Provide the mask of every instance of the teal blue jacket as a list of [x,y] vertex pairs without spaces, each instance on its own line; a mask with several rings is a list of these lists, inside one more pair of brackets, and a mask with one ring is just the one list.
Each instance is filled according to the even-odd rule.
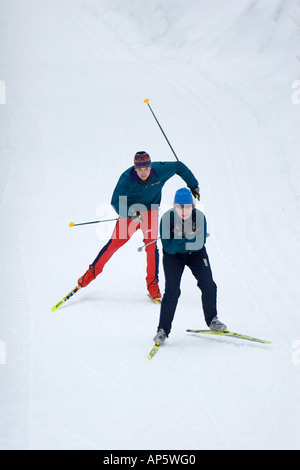
[[163,251],[169,254],[184,253],[188,253],[201,250],[206,243],[207,233],[207,224],[205,216],[200,210],[194,208],[191,216],[189,220],[185,222],[178,216],[174,209],[172,209],[163,214],[160,224],[160,235],[163,247]]
[[188,167],[181,162],[153,162],[150,175],[146,182],[143,182],[138,176],[133,166],[127,170],[121,175],[113,193],[111,203],[118,214],[123,217],[128,217],[129,210],[133,205],[135,210],[149,210],[158,209],[161,201],[162,193],[162,189],[164,185],[170,178],[176,174],[182,178],[190,189],[194,188],[198,186],[198,181]]

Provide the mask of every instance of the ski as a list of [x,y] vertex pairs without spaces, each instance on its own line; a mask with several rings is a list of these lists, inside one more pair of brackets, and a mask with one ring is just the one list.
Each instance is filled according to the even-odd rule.
[[147,357],[150,361],[151,360],[158,350],[160,346],[160,343],[158,342],[156,342],[154,346],[150,352]]
[[150,300],[156,304],[162,305],[161,304],[161,298],[157,297],[156,298],[152,298],[149,293],[145,294],[150,298]]
[[187,329],[189,330],[185,330],[189,333],[198,333],[212,335],[226,336],[245,340],[266,344],[271,344],[272,342],[267,341],[237,333],[226,330],[223,332],[219,332],[211,330],[195,330]]
[[51,312],[53,312],[59,308],[62,304],[76,293],[81,287],[82,286],[78,285],[71,291],[62,299],[53,307],[51,308]]

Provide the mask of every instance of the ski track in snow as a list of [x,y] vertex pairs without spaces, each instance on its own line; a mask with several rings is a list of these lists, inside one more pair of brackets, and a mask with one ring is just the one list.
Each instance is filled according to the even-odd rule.
[[[0,393],[3,424],[0,429],[0,448],[55,449],[299,449],[299,365],[292,364],[292,343],[299,334],[298,268],[299,242],[292,224],[282,224],[285,216],[271,209],[281,205],[280,191],[286,189],[277,172],[280,165],[272,155],[270,137],[286,132],[274,117],[274,128],[261,126],[267,107],[262,83],[261,109],[243,91],[238,79],[219,76],[223,62],[218,67],[210,56],[209,67],[195,59],[201,40],[209,50],[222,50],[224,34],[230,47],[236,31],[257,13],[258,2],[246,2],[244,7],[233,5],[234,19],[223,24],[224,2],[219,2],[215,22],[223,26],[219,33],[207,33],[188,51],[179,42],[162,60],[157,51],[157,37],[162,41],[162,52],[171,38],[172,25],[168,8],[161,10],[158,3],[151,5],[159,20],[152,30],[153,44],[143,45],[140,31],[130,32],[139,10],[127,14],[120,2],[99,2],[99,9],[87,0],[67,2],[51,0],[26,3],[17,15],[14,9],[21,5],[15,0],[7,8],[12,64],[7,67],[8,85],[15,93],[7,107],[14,118],[9,117],[10,135],[5,147],[11,160],[1,195],[1,216],[7,227],[3,235],[3,267],[10,273],[12,262],[15,268],[3,293],[3,334],[7,344],[8,362],[0,370],[5,387]],[[118,175],[130,165],[127,157],[143,144],[156,159],[172,158],[162,135],[146,109],[135,102],[153,97],[154,110],[183,161],[194,171],[200,182],[201,200],[211,235],[206,245],[219,291],[219,315],[232,330],[274,341],[271,346],[257,345],[227,338],[205,338],[184,333],[186,328],[204,327],[199,292],[189,272],[184,273],[182,291],[170,338],[151,362],[146,360],[158,322],[159,308],[144,296],[145,255],[136,253],[142,237],[138,234],[115,255],[100,277],[86,289],[81,290],[53,315],[49,308],[70,289],[107,240],[95,238],[95,229],[69,230],[67,217],[89,217],[99,201],[108,202]],[[267,50],[275,35],[275,22],[285,21],[282,1],[272,11],[273,20],[260,48]],[[176,178],[165,186],[162,203],[169,204],[181,180]],[[56,32],[53,45],[51,34],[46,41],[40,28],[37,32],[44,40],[40,46],[34,33],[37,24]],[[126,39],[121,45],[115,21],[120,6]],[[202,11],[211,16],[217,4],[204,2]],[[179,59],[184,52],[189,54],[185,62]],[[22,28],[15,33],[22,17]],[[120,156],[120,141],[125,155]],[[184,8],[178,0],[175,8]]]

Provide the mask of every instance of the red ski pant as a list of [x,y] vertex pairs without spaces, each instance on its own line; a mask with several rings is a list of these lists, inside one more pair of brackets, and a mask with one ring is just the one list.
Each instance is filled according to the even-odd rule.
[[[137,230],[141,229],[144,235],[144,243],[146,244],[157,239],[158,227],[158,210],[154,210],[150,211],[141,211],[141,220],[133,221],[130,218],[126,219],[119,219],[112,236],[108,243],[103,247],[92,264],[95,272],[95,276],[98,276],[102,271],[105,265],[116,251],[126,243]],[[145,248],[147,260],[146,277],[147,286],[155,280],[158,280],[159,256],[156,241]]]

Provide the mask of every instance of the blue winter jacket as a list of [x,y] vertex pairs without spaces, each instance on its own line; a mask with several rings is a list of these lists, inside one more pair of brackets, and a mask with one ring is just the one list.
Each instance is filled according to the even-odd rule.
[[188,167],[181,162],[153,162],[150,175],[146,182],[143,182],[138,176],[133,166],[127,170],[121,175],[113,193],[111,204],[119,215],[126,218],[132,209],[139,210],[149,210],[158,209],[162,195],[162,189],[165,183],[173,176],[177,174],[182,178],[190,189],[194,188],[198,186],[198,181]]

